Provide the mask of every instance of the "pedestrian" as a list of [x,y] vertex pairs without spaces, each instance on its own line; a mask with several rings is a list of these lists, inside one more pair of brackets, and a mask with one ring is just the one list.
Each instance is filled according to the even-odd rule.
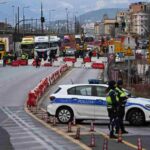
[[119,97],[118,99],[117,94],[115,90],[116,86],[116,82],[113,80],[108,82],[109,86],[106,91],[107,93],[106,100],[107,104],[107,108],[109,119],[110,117],[109,128],[110,132],[109,137],[112,138],[118,138],[114,135],[115,131],[114,133],[115,126],[119,126],[118,117],[117,111],[118,107]]
[[125,114],[125,107],[128,97],[126,93],[125,92],[122,87],[123,85],[123,81],[122,80],[118,80],[117,83],[117,85],[115,89],[117,93],[119,100],[118,114],[119,128],[116,128],[116,133],[119,133],[120,128],[122,133],[123,134],[129,133],[125,130],[125,129],[123,121]]
[[5,54],[3,57],[3,67],[7,66],[6,65],[6,59],[7,61]]
[[39,56],[37,55],[35,60],[36,62],[36,68],[40,66],[39,63]]
[[92,50],[90,50],[89,53],[89,58],[91,59],[93,54]]

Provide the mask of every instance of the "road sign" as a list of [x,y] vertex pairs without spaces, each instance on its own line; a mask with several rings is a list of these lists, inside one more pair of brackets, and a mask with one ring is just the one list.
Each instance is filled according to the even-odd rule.
[[133,53],[131,48],[129,46],[128,48],[125,52],[125,56],[133,56]]

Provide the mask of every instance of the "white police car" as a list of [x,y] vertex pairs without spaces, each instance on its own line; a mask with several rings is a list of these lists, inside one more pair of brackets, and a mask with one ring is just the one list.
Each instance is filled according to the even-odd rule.
[[[50,103],[47,107],[47,111],[48,115],[56,116],[58,120],[62,123],[67,123],[73,120],[74,117],[77,121],[78,121],[90,119],[108,119],[108,116],[106,104],[106,96],[105,91],[108,86],[107,84],[72,84],[70,85],[60,85],[59,87],[54,94],[50,95]],[[150,99],[143,98],[139,97],[135,97],[131,96],[128,100],[126,105],[126,109],[125,120],[129,121],[130,124],[135,125],[141,125],[147,121],[150,121]]]

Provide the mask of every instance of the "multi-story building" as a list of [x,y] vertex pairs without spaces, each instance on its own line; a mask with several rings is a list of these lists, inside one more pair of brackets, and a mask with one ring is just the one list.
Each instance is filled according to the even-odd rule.
[[133,28],[132,29],[133,33],[135,33],[141,36],[142,36],[146,35],[147,31],[146,31],[148,28],[149,23],[148,25],[149,14],[148,13],[138,12],[139,13],[135,13],[131,16],[134,16],[132,17],[133,23]]
[[149,28],[150,20],[150,3],[146,2],[140,2],[136,3],[132,3],[129,7],[129,16],[130,20],[129,25],[129,29],[130,33],[133,33],[138,35],[143,36],[145,35],[146,37],[146,32],[147,34],[150,30]]
[[[116,21],[119,25],[118,33],[119,32],[128,32],[129,25],[130,19],[128,14],[129,14],[127,10],[122,10],[118,12],[116,16]],[[124,25],[125,25],[122,29],[122,24],[125,23]]]

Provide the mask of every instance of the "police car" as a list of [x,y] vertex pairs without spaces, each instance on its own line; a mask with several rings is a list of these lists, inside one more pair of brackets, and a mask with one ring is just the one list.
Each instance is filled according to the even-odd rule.
[[[48,115],[56,116],[60,123],[67,123],[71,121],[75,118],[78,121],[80,121],[92,119],[108,119],[108,116],[106,104],[106,95],[105,91],[108,86],[107,84],[72,84],[70,85],[60,85],[58,89],[53,93],[55,94],[50,95],[50,102],[47,107],[47,111]],[[150,99],[143,98],[139,97],[131,96],[126,103],[126,107],[125,120],[129,121],[130,124],[135,125],[143,125],[145,122],[150,121]]]

